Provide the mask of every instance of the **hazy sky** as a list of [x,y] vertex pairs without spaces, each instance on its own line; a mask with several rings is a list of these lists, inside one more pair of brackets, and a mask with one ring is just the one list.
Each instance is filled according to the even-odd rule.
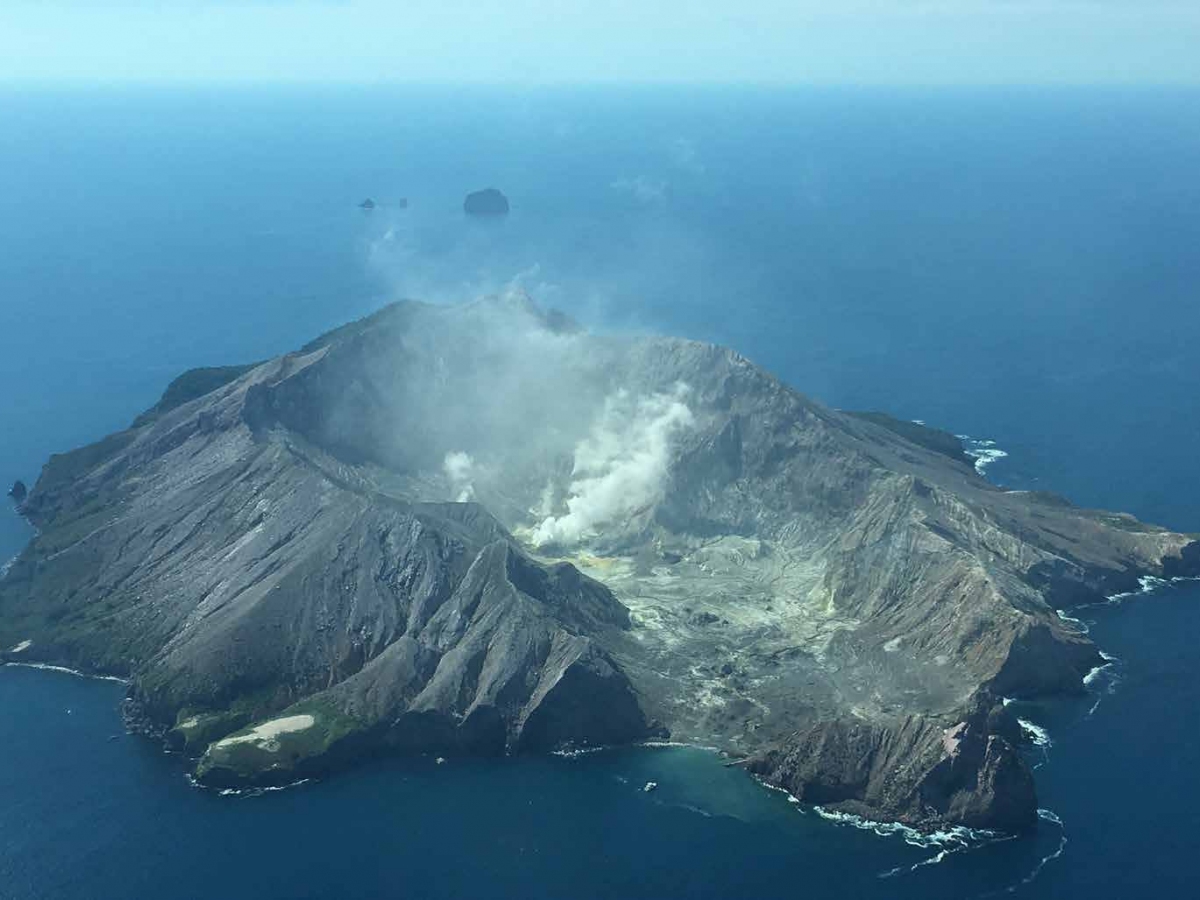
[[1200,0],[207,0],[0,0],[0,80],[264,81],[583,82],[1086,83],[1200,83]]

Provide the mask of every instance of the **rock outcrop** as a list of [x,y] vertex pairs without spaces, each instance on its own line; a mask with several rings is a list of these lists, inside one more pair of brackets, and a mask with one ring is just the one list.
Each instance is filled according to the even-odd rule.
[[464,199],[464,210],[468,215],[490,217],[507,215],[510,210],[508,198],[496,188],[488,188],[470,193]]
[[27,486],[20,480],[16,480],[8,491],[8,495],[18,507],[23,504],[27,496],[28,492]]
[[677,339],[599,337],[517,295],[453,308],[401,302],[268,363],[189,372],[128,430],[49,461],[22,508],[39,533],[0,581],[0,647],[23,647],[21,658],[129,676],[132,717],[197,759],[197,778],[212,784],[274,783],[327,772],[375,752],[513,752],[636,741],[656,736],[720,746],[761,777],[808,801],[882,820],[1019,829],[1034,822],[1037,801],[1016,722],[998,699],[1078,692],[1099,653],[1056,609],[1129,588],[1140,577],[1200,574],[1200,543],[1123,515],[1078,509],[1051,495],[1000,490],[981,478],[944,434],[877,414],[851,415],[821,406],[724,348]]

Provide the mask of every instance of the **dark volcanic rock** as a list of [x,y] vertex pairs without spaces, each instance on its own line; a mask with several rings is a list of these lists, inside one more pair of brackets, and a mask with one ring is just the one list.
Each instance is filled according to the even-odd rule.
[[917,444],[945,455],[951,459],[972,466],[972,460],[965,453],[961,442],[955,435],[917,423],[898,419],[882,412],[872,411],[868,412],[849,412],[848,414],[882,426]]
[[508,200],[502,192],[493,187],[467,194],[464,203],[464,210],[467,214],[481,216],[502,216],[508,214],[510,210]]
[[10,489],[8,494],[18,506],[24,503],[28,493],[26,485],[20,480],[16,480]]
[[1036,796],[1032,775],[1012,742],[1002,733],[1020,732],[1014,721],[998,726],[994,714],[979,706],[959,722],[916,716],[870,722],[854,719],[817,720],[749,763],[750,770],[802,800],[859,815],[872,820],[899,820],[918,827],[932,827],[948,821],[972,827],[1011,831],[1026,830],[1036,823]]
[[1054,609],[1153,577],[1200,573],[1200,546],[1193,539],[1116,514],[1079,509],[1048,495],[1002,491],[978,476],[943,434],[878,415],[847,415],[810,400],[725,348],[676,339],[597,336],[515,294],[452,308],[400,302],[268,363],[185,372],[132,428],[48,461],[21,508],[39,533],[0,581],[0,646],[26,659],[127,676],[139,727],[200,758],[197,777],[212,784],[275,783],[329,771],[380,752],[514,752],[633,741],[655,735],[719,746],[806,801],[926,828],[949,822],[1010,829],[1028,827],[1037,811],[1031,774],[1017,750],[1021,730],[996,697],[1073,693],[1100,656]]
[[1171,578],[1193,578],[1200,577],[1200,540],[1195,540],[1184,547],[1179,557],[1168,559],[1164,567],[1164,577]]

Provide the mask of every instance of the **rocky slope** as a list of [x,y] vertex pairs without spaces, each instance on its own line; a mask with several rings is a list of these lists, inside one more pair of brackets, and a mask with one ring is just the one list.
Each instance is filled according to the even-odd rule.
[[1017,748],[1021,733],[999,699],[1077,691],[1099,654],[1055,609],[1130,588],[1139,576],[1200,574],[1200,543],[1123,515],[1081,510],[1054,496],[1000,490],[981,479],[947,435],[877,414],[842,414],[800,395],[730,350],[677,339],[596,337],[516,296],[451,308],[401,302],[266,364],[189,372],[128,430],[49,462],[21,508],[40,533],[0,582],[0,643],[11,660],[52,662],[127,676],[139,719],[197,758],[197,778],[212,784],[279,782],[323,772],[373,752],[499,752],[626,742],[661,736],[719,746],[764,778],[811,802],[923,826],[1029,827],[1036,817],[1033,780]]

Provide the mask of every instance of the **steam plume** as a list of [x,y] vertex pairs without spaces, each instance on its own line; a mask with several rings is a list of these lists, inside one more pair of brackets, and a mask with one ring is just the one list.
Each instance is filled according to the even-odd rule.
[[474,460],[469,454],[459,451],[446,453],[443,464],[443,470],[450,484],[452,493],[455,497],[456,502],[467,502],[473,500],[475,493],[473,483]]
[[532,533],[534,544],[574,544],[597,533],[602,526],[621,523],[661,498],[670,459],[671,440],[681,431],[694,426],[694,416],[684,400],[689,392],[687,385],[678,383],[672,391],[635,398],[623,389],[608,397],[588,437],[577,444],[566,512],[559,516],[547,516]]

